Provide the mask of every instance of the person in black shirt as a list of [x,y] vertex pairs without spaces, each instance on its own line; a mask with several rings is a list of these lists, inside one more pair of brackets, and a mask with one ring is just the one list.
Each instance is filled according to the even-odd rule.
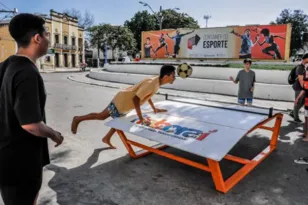
[[55,142],[57,146],[61,144],[63,140],[62,136],[59,132],[55,131],[46,125],[45,110],[46,94],[43,80],[34,62],[39,58],[47,53],[48,45],[48,37],[44,27],[45,21],[40,17],[30,14],[19,14],[12,19],[9,26],[10,33],[17,43],[18,47],[17,54],[10,57],[0,64],[0,170],[0,192],[5,205],[31,205],[36,204],[36,200],[42,183],[42,170],[44,166],[50,163],[47,140],[48,138]]
[[[292,86],[292,87],[295,92],[295,99],[297,98],[302,90],[303,79],[304,77],[305,67],[307,63],[308,65],[308,54],[305,54],[302,59],[302,60],[301,64],[297,66],[295,73],[297,78],[296,81]],[[304,103],[304,97],[302,96],[299,100],[297,104],[294,105],[294,109],[290,112],[290,116],[293,117],[295,122],[300,123],[302,122],[299,117],[299,110],[303,107]]]

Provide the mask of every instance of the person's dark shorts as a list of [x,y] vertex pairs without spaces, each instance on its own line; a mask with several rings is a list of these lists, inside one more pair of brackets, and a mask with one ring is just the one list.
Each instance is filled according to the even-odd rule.
[[179,45],[175,45],[174,48],[174,54],[178,55],[179,54],[180,46]]
[[3,201],[5,205],[33,205],[41,187],[42,181],[42,177],[39,179],[27,180],[27,182],[21,183],[17,185],[0,185],[0,190]]
[[120,113],[113,102],[111,102],[108,106],[107,108],[109,112],[110,116],[110,117],[114,118],[118,118],[126,115],[127,114]]

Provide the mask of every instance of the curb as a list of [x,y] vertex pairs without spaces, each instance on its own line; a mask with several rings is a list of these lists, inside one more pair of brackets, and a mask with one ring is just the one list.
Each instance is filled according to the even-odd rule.
[[[74,79],[72,76],[70,76],[66,78],[74,82],[90,85],[94,85],[95,86],[111,88],[116,89],[121,89],[121,87],[117,86],[107,85],[103,85],[96,83],[90,83]],[[232,104],[234,105],[238,105],[235,102],[226,100],[213,100],[211,99],[194,97],[190,96],[189,98],[195,99],[198,100],[203,100],[211,102],[224,103]],[[183,95],[176,94],[172,94],[165,92],[158,92],[155,94],[166,96],[164,95],[168,94],[168,96],[184,98],[187,98],[187,96]],[[290,109],[275,107],[273,107],[273,109],[279,111],[287,113],[289,110]],[[257,105],[255,103],[254,107],[259,108],[263,108],[268,109],[268,107]],[[102,82],[108,82],[106,81],[99,81]],[[171,89],[166,89],[169,90]],[[90,79],[92,79],[91,77]],[[128,83],[127,85],[129,85]],[[209,92],[208,94],[210,94]]]

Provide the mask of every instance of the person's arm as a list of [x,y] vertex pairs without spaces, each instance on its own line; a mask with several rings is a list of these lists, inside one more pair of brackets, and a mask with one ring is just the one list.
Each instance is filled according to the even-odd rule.
[[240,79],[240,73],[239,71],[235,80],[234,79],[231,75],[229,79],[235,84],[239,84],[238,83]]
[[250,89],[252,93],[253,91],[254,93],[256,79],[255,74],[254,75],[252,84],[252,88]]
[[239,34],[234,31],[234,28],[230,33],[234,34],[236,36],[241,37],[243,36]]
[[168,33],[166,35],[171,39],[173,39],[173,37],[170,37]]
[[295,105],[298,104],[299,99],[305,94],[305,90],[302,90],[296,99],[294,103]]
[[258,41],[259,46],[263,46],[266,42],[265,40],[261,43]]
[[141,124],[145,124],[148,125],[152,123],[147,119],[145,119],[143,118],[140,106],[140,99],[136,94],[133,99],[133,102],[136,112]]
[[296,70],[297,77],[299,82],[300,86],[303,87],[304,80],[303,79],[305,70],[303,69],[301,68],[303,67],[298,67]]
[[287,38],[281,37],[283,36],[273,35],[274,38],[280,38],[285,40]]
[[39,137],[49,138],[55,142],[56,142],[56,146],[61,145],[63,138],[59,132],[55,131],[49,127],[43,122],[40,104],[39,87],[38,78],[38,74],[31,70],[25,68],[24,71],[19,72],[15,77],[13,82],[13,86],[15,93],[13,103],[14,101],[13,108],[18,120],[22,128],[33,135]]
[[167,110],[163,109],[156,108],[153,103],[151,99],[151,97],[148,101],[154,112],[155,113],[163,112],[167,112]]
[[258,43],[260,38],[261,37],[257,36],[256,35],[255,40],[253,43],[252,47],[254,47],[257,43],[257,41]]
[[59,146],[62,142],[63,140],[63,136],[58,132],[49,127],[43,122],[41,120],[41,122],[22,125],[22,128],[33,135],[39,137],[44,137],[42,136],[49,138],[55,142],[57,142],[56,143],[55,147]]
[[188,35],[194,32],[195,30],[192,31],[181,35],[183,36]]

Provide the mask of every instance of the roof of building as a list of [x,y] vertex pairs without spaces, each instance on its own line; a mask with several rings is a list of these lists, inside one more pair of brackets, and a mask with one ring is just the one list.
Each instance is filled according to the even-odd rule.
[[10,21],[10,19],[4,19],[6,20],[1,20],[0,23],[0,25],[8,25]]

